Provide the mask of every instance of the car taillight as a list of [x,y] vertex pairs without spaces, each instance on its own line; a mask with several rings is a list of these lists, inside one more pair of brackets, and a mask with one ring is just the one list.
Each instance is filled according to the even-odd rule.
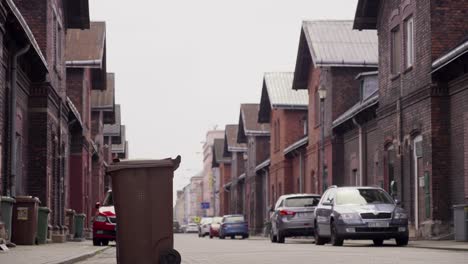
[[296,213],[297,212],[285,210],[280,210],[279,214],[282,216],[294,216]]

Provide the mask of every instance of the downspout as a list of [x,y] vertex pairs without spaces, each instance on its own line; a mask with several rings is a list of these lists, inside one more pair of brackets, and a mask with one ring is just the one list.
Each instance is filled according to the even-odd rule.
[[10,119],[11,123],[10,130],[10,149],[11,157],[10,161],[11,171],[11,176],[10,193],[12,197],[16,197],[17,158],[16,139],[16,131],[17,123],[16,125],[17,91],[17,77],[18,59],[27,52],[30,48],[30,44],[27,44],[25,47],[19,50],[14,54],[12,59],[11,66],[10,105]]
[[358,123],[355,117],[352,120],[355,126],[357,126],[359,131],[358,130],[359,137],[358,142],[359,140],[359,184],[357,185],[361,186],[365,185],[364,180],[364,173],[365,175],[364,168],[364,147],[363,130],[362,126]]
[[304,183],[303,185],[303,156],[301,151],[299,151],[299,192],[302,193],[304,192],[303,187]]

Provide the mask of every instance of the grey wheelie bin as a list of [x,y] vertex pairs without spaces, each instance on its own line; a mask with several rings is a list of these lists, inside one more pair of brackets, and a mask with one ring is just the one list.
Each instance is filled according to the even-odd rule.
[[112,179],[114,202],[117,220],[117,263],[122,264],[150,264],[181,263],[180,254],[173,247],[173,212],[172,208],[173,190],[173,175],[180,163],[181,159],[179,155],[176,159],[152,160],[130,160],[114,163],[107,169]]
[[455,241],[468,241],[468,204],[460,204],[462,205],[457,205],[453,206],[454,212],[454,217],[455,237]]

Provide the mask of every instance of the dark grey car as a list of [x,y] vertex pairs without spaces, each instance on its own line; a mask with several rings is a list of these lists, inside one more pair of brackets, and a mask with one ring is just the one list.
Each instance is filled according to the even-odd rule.
[[320,199],[320,195],[312,194],[292,194],[288,195],[284,195],[279,198],[274,208],[271,208],[272,215],[271,218],[271,229],[270,238],[272,242],[284,243],[286,237],[299,236],[311,236],[314,234],[313,221],[313,212]]
[[407,215],[403,209],[398,205],[385,190],[375,187],[330,187],[324,194],[319,204],[315,210],[314,218],[315,235],[316,245],[322,245],[328,242],[335,246],[342,246],[345,239],[356,239],[373,240],[374,244],[378,246],[382,245],[384,240],[391,239],[395,239],[398,246],[404,246],[408,244],[408,220]]

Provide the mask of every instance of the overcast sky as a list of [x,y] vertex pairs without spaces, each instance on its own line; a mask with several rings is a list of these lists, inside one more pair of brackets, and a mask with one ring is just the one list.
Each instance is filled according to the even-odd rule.
[[90,9],[92,21],[107,21],[107,71],[116,73],[116,102],[122,105],[122,121],[126,126],[130,149],[130,158],[148,158],[157,159],[182,155],[182,163],[174,177],[174,189],[180,189],[189,183],[189,178],[202,169],[202,145],[207,131],[216,126],[222,130],[226,124],[238,123],[239,107],[241,103],[259,103],[263,73],[274,71],[294,71],[302,20],[331,19],[353,19],[357,0],[211,0],[90,0]]

